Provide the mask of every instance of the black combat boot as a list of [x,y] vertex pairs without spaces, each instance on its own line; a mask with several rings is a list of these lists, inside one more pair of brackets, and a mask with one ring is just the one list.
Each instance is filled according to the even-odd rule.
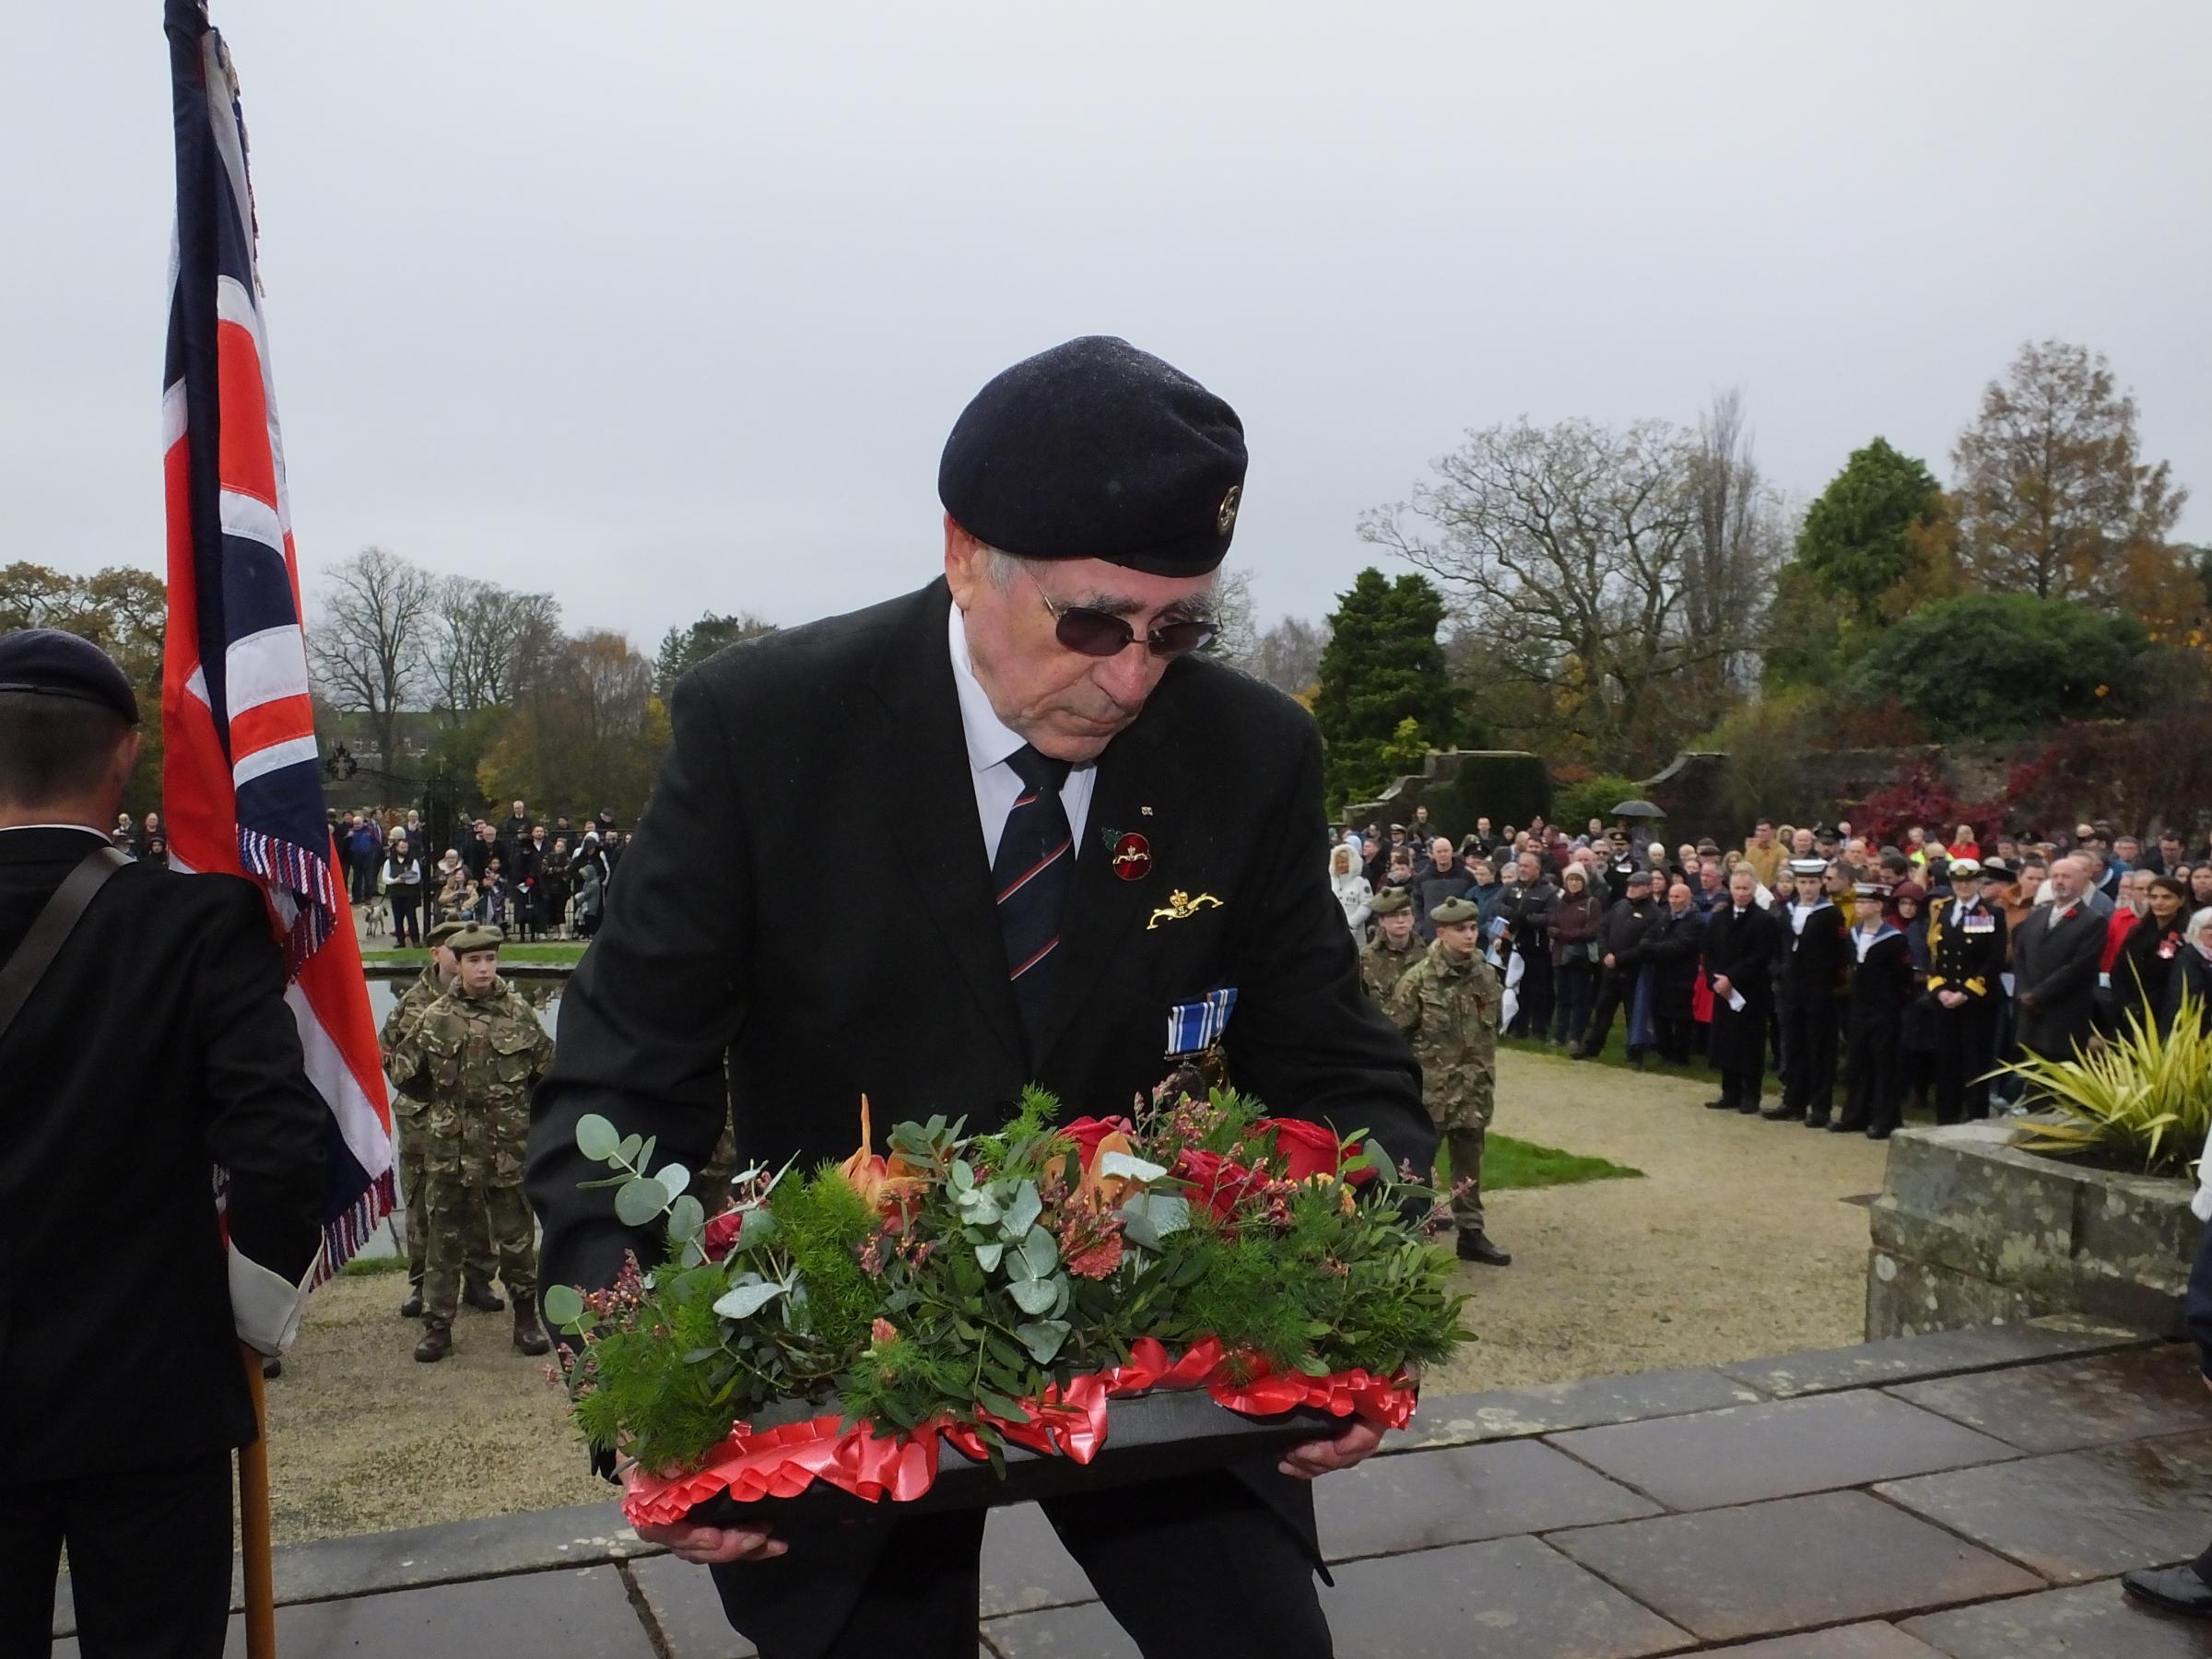
[[427,1324],[423,1335],[416,1346],[414,1357],[418,1362],[434,1363],[443,1359],[452,1352],[453,1345],[450,1326],[443,1324],[432,1323]]
[[422,1312],[422,1297],[419,1284],[411,1284],[407,1297],[399,1307],[399,1317],[409,1320],[419,1319]]
[[516,1350],[534,1357],[549,1352],[550,1342],[534,1309],[523,1299],[518,1298],[514,1310],[512,1340]]
[[1512,1257],[1488,1239],[1486,1233],[1478,1231],[1460,1231],[1456,1242],[1456,1253],[1460,1260],[1495,1266],[1510,1266]]
[[469,1308],[485,1312],[497,1312],[504,1310],[506,1304],[492,1289],[488,1282],[465,1283],[462,1293],[462,1300]]

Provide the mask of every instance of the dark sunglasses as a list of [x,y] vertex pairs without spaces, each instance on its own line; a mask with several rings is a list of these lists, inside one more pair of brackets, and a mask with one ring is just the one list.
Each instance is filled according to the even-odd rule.
[[[1055,637],[1064,647],[1084,655],[1101,659],[1112,657],[1124,650],[1139,637],[1125,618],[1090,608],[1059,605],[1032,580],[1055,623]],[[1143,641],[1155,657],[1171,660],[1205,647],[1216,638],[1218,626],[1211,618],[1169,622],[1147,632]]]

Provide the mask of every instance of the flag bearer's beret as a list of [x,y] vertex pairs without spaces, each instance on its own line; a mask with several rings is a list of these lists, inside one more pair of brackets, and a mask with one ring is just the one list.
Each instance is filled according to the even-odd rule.
[[75,634],[53,629],[25,629],[0,636],[0,692],[30,692],[94,703],[107,708],[135,725],[141,717],[131,682],[113,660],[93,643]]

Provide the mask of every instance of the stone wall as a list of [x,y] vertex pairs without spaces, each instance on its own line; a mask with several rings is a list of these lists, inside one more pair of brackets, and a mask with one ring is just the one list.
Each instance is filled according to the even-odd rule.
[[1865,1295],[1868,1340],[2077,1312],[2178,1339],[2183,1335],[2182,1300],[2202,1226],[2189,1209],[2194,1182],[2108,1171],[2018,1149],[2024,1125],[2010,1120],[1900,1132],[1890,1140],[1885,1188],[1869,1213],[1872,1242]]

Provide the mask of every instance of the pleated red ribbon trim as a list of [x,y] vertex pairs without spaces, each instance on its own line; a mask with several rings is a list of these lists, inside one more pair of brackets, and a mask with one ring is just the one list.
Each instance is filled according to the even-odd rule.
[[[841,1417],[827,1416],[755,1432],[743,1422],[692,1473],[658,1477],[633,1466],[626,1474],[625,1514],[633,1525],[665,1524],[682,1519],[695,1505],[723,1493],[740,1502],[797,1496],[819,1480],[868,1501],[910,1501],[928,1492],[936,1477],[943,1444],[978,1462],[987,1453],[974,1427],[936,1420],[896,1436],[877,1437],[866,1425],[848,1426]],[[1053,1384],[1041,1401],[1022,1403],[1031,1415],[1027,1423],[985,1418],[1009,1443],[1088,1465],[1107,1443],[1110,1399],[1156,1390],[1205,1388],[1219,1406],[1248,1416],[1275,1416],[1301,1406],[1398,1430],[1411,1420],[1418,1394],[1409,1382],[1357,1370],[1323,1376],[1272,1371],[1259,1359],[1232,1360],[1217,1339],[1206,1338],[1174,1359],[1154,1338],[1135,1342],[1129,1363],[1072,1379],[1065,1391]]]

